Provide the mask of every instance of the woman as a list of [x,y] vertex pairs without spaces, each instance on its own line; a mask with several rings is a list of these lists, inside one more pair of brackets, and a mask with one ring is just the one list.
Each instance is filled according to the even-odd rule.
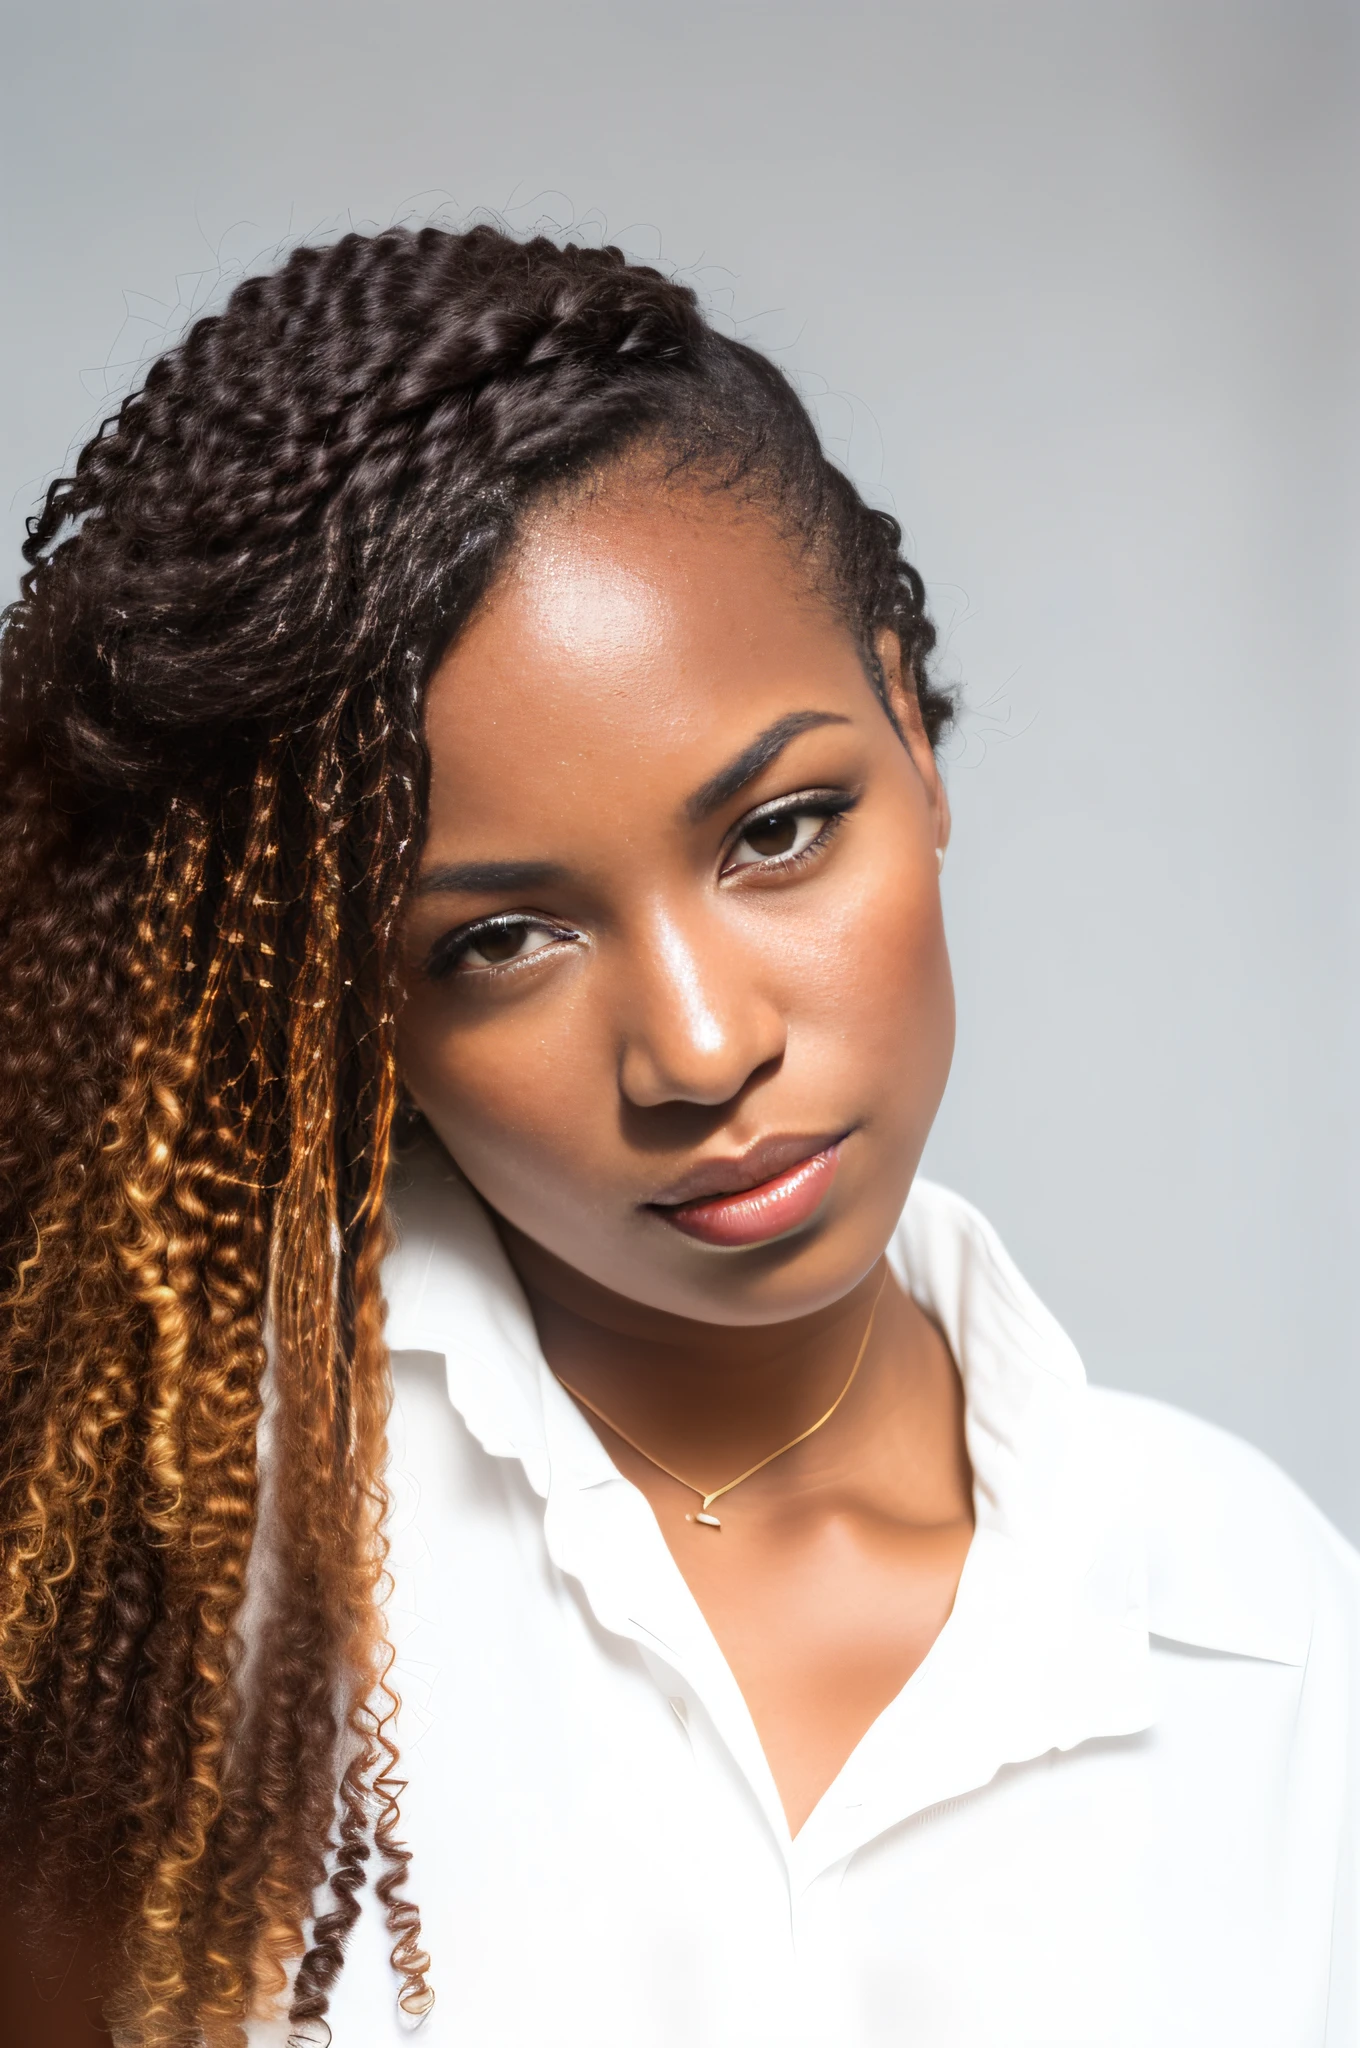
[[933,748],[948,722],[919,575],[835,467],[779,371],[705,325],[688,291],[618,256],[478,230],[352,237],[248,282],[152,369],[31,523],[27,577],[3,638],[6,1176],[3,1811],[8,1891],[41,1974],[68,1967],[73,1927],[119,2041],[316,2040],[382,2048],[421,2015],[433,2042],[651,2044],[1355,2043],[1359,2038],[1355,1837],[1357,1559],[1287,1482],[1246,1447],[1157,1405],[1087,1390],[1077,1357],[974,1210],[913,1177],[950,1065],[953,1005],[937,888],[950,822]]

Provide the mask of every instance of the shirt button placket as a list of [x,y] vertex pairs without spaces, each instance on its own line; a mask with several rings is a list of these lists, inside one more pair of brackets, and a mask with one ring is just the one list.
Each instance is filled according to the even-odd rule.
[[790,1895],[790,1919],[794,1999],[791,2005],[797,2016],[796,2048],[828,2048],[828,2044],[845,2040],[847,2021],[841,1914],[841,1886],[849,1860],[848,1856],[820,1872],[812,1881]]

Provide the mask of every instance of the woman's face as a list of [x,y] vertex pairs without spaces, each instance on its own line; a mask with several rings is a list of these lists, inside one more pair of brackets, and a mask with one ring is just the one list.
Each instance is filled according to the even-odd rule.
[[431,774],[428,835],[407,928],[408,996],[401,1023],[403,1071],[413,1099],[539,1278],[711,1324],[763,1324],[813,1312],[846,1294],[877,1260],[896,1222],[945,1084],[953,1038],[952,990],[939,904],[936,851],[948,835],[947,803],[911,695],[897,693],[902,739],[875,696],[852,638],[769,521],[723,492],[651,485],[622,471],[610,485],[537,515],[514,559],[434,677],[426,712]]

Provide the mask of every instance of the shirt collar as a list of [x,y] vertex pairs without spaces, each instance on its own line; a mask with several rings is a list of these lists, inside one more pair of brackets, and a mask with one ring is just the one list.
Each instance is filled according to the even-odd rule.
[[396,1243],[384,1263],[382,1278],[387,1307],[386,1340],[391,1351],[424,1351],[444,1357],[450,1399],[489,1455],[520,1459],[535,1490],[546,1497],[549,1478],[542,1391],[543,1356],[528,1305],[485,1208],[446,1156],[433,1143],[423,1142],[403,1153],[393,1170],[388,1206]]
[[[1018,1273],[986,1221],[956,1195],[918,1180],[888,1254],[897,1274],[943,1329],[964,1378],[967,1443],[975,1476],[977,1529],[950,1622],[910,1685],[870,1733],[794,1847],[819,1868],[897,1819],[989,1781],[999,1767],[1098,1736],[1132,1733],[1152,1721],[1143,1533],[1121,1470],[1093,1424],[1083,1369],[1073,1346]],[[390,1348],[443,1354],[450,1398],[489,1455],[518,1459],[545,1506],[545,1532],[555,1563],[579,1579],[601,1623],[687,1671],[779,1831],[784,1821],[748,1713],[641,1495],[621,1478],[599,1439],[547,1369],[526,1302],[484,1208],[440,1150],[428,1145],[405,1155],[392,1194],[397,1243],[384,1270]]]
[[1145,1532],[1121,1465],[1107,1454],[1076,1349],[1020,1275],[988,1223],[970,1205],[943,1188],[918,1179],[888,1253],[896,1274],[944,1331],[964,1382],[966,1438],[974,1475],[976,1529],[950,1620],[910,1684],[869,1732],[799,1842],[804,1854],[827,1862],[902,1818],[988,1785],[1001,1768],[1096,1738],[1133,1735],[1152,1725],[1154,1708],[1146,1595]]

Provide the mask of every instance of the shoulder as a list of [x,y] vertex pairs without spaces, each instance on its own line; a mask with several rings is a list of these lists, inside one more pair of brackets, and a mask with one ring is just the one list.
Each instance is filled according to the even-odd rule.
[[[1075,1348],[1013,1263],[988,1220],[961,1196],[933,1182],[916,1180],[896,1242],[914,1293],[942,1323],[958,1358],[979,1350],[979,1330],[989,1339],[995,1380],[1009,1386],[1025,1366],[1032,1386],[1060,1383],[1081,1401],[1091,1429],[1084,1456],[1109,1508],[1125,1503],[1146,1558],[1148,1623],[1152,1634],[1170,1641],[1289,1664],[1330,1665],[1330,1650],[1360,1680],[1360,1556],[1304,1494],[1269,1458],[1229,1432],[1157,1400],[1089,1386]],[[966,1377],[971,1407],[980,1361]]]
[[1360,1557],[1306,1496],[1271,1460],[1239,1437],[1158,1400],[1096,1387],[1089,1392],[1093,1421],[1126,1486],[1146,1536],[1149,1626],[1156,1635],[1202,1647],[1289,1663],[1304,1663],[1319,1634],[1356,1644],[1360,1638]]

